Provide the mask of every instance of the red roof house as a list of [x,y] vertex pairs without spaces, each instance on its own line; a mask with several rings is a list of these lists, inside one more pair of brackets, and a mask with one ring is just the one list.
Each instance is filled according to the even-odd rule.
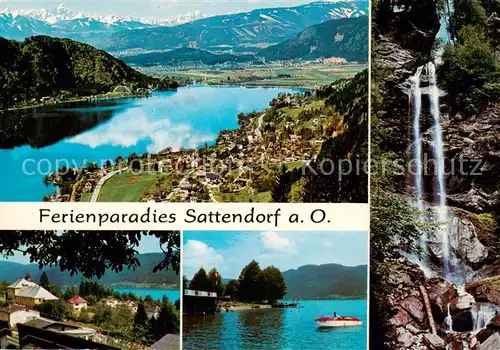
[[68,300],[68,304],[69,303],[72,305],[73,309],[78,310],[82,309],[87,308],[88,304],[88,302],[83,298],[78,295],[76,295]]

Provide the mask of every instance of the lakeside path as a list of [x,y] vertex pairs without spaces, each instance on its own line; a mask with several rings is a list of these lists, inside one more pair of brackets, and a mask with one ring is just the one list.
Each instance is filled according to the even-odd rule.
[[254,132],[255,136],[260,139],[262,136],[261,127],[265,113],[263,113],[258,119],[258,125]]
[[97,201],[99,194],[100,191],[105,182],[118,173],[120,173],[123,171],[127,170],[127,166],[126,168],[117,170],[109,173],[102,178],[100,179],[93,192],[90,202],[97,202]]

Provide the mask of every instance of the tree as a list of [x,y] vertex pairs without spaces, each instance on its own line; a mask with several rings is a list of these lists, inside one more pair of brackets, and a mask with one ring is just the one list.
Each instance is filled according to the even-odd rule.
[[231,300],[236,300],[238,297],[239,288],[239,284],[238,280],[231,280],[226,284],[225,289],[225,296],[229,296]]
[[204,268],[200,268],[195,274],[192,279],[189,286],[189,289],[195,290],[208,291],[210,287],[210,283],[205,269]]
[[271,194],[272,198],[272,202],[277,203],[284,203],[288,202],[289,182],[289,177],[287,172],[287,168],[285,164],[283,164],[280,169],[275,178],[275,183],[272,189]]
[[484,29],[478,26],[466,25],[459,33],[459,44],[452,46],[448,45],[445,49],[443,55],[443,63],[439,70],[439,79],[442,85],[446,88],[454,113],[460,112],[466,115],[471,115],[476,114],[486,107],[490,103],[500,100],[500,64],[497,58],[494,50],[486,38]]
[[483,26],[486,20],[486,14],[485,10],[482,5],[480,0],[454,0],[454,9],[452,17],[452,25],[453,31],[452,35],[460,41],[459,34],[464,27],[468,25],[479,26]]
[[213,268],[209,271],[208,276],[209,288],[208,290],[212,292],[216,292],[218,297],[220,298],[223,296],[224,292],[224,286],[223,279],[221,275],[217,270],[216,268]]
[[41,276],[40,279],[40,286],[46,289],[48,289],[50,284],[49,285],[49,280],[47,275],[45,271],[44,271]]
[[72,312],[68,304],[63,300],[58,300],[56,301],[46,301],[39,304],[35,306],[35,309],[39,311],[42,315],[47,316],[47,315],[55,320],[60,321],[64,321]]
[[294,183],[291,187],[290,196],[290,202],[295,203],[302,203],[304,200],[305,192],[305,188],[307,181],[308,180],[304,177]]
[[282,299],[286,293],[286,285],[282,274],[280,270],[274,266],[270,266],[261,271],[259,284],[263,291],[261,291],[263,300],[267,300],[268,303],[272,305],[278,300]]
[[[31,263],[37,263],[41,269],[46,266],[58,266],[61,271],[68,271],[72,276],[79,272],[86,278],[96,277],[101,278],[107,269],[117,272],[122,271],[125,267],[132,268],[139,266],[138,253],[137,249],[143,236],[155,236],[159,241],[159,246],[164,254],[164,259],[153,267],[153,273],[171,268],[174,272],[179,273],[180,265],[180,231],[77,231],[73,230],[61,231],[25,231],[16,230],[12,231],[3,231],[0,243],[0,255],[11,256],[17,251],[29,256]],[[84,241],[87,254],[74,254],[75,250],[80,250]]]
[[152,318],[150,322],[153,338],[156,342],[157,341],[167,334],[179,334],[179,316],[173,305],[168,301],[168,300],[162,302],[161,308],[158,316],[156,319]]
[[238,279],[239,283],[239,296],[240,300],[245,301],[260,301],[261,299],[260,290],[259,286],[261,270],[258,262],[253,260],[243,268]]
[[136,313],[134,317],[133,330],[135,337],[142,339],[147,336],[148,330],[148,316],[144,304],[141,300],[138,305]]

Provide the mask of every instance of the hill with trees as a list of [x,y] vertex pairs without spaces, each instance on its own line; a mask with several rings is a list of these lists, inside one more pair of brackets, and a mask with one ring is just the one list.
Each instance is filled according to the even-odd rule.
[[208,51],[199,49],[184,47],[165,52],[157,52],[142,54],[127,56],[122,56],[121,59],[128,64],[146,67],[158,65],[169,66],[203,65],[214,65],[228,63],[236,63],[251,62],[258,59],[253,55],[216,54]]
[[32,99],[39,99],[45,96],[52,97],[85,96],[108,92],[118,85],[128,85],[133,91],[138,87],[176,88],[179,84],[170,78],[159,79],[147,76],[134,70],[121,61],[108,54],[89,45],[80,43],[69,39],[61,39],[44,36],[35,36],[21,42],[0,38],[0,50],[2,54],[2,59],[0,63],[0,109],[5,108],[20,102]]
[[367,265],[361,265],[353,267],[345,266],[337,264],[326,264],[322,265],[308,265],[302,266],[296,269],[284,271],[283,275],[287,288],[285,299],[304,299],[308,300],[317,299],[364,299],[367,295],[367,279],[368,269]]
[[[100,285],[128,286],[148,286],[152,287],[167,286],[173,288],[177,288],[180,282],[177,274],[173,270],[168,270],[153,272],[154,268],[165,256],[161,253],[138,254],[137,257],[141,265],[133,269],[124,269],[120,272],[115,272],[109,267],[100,279],[94,278],[91,280],[98,281]],[[39,269],[38,264],[30,264],[26,265],[7,261],[0,261],[0,280],[5,280],[11,282],[24,276],[29,273],[35,282],[43,281],[42,276],[45,275],[50,281],[51,285],[65,286],[78,285],[83,280],[87,280],[80,274],[76,274],[72,276],[67,272],[62,272],[56,267]]]
[[331,57],[343,58],[347,61],[368,62],[368,16],[363,16],[356,18],[350,18],[331,20],[309,27],[293,38],[279,44],[268,47],[259,52],[259,56],[272,61],[281,60],[304,59],[313,59]]

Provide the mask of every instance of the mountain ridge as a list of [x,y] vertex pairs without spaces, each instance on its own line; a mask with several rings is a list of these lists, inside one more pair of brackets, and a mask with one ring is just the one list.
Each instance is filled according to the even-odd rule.
[[310,264],[301,266],[297,268],[284,271],[283,274],[287,287],[286,299],[303,299],[307,300],[326,299],[364,299],[367,295],[367,285],[368,265],[347,266],[331,263],[329,264],[314,265]]
[[[153,273],[153,267],[164,258],[163,253],[146,253],[137,255],[141,265],[134,270],[125,268],[119,274],[109,269],[101,279],[91,279],[103,285],[154,285],[166,285],[179,286],[180,281],[179,276],[172,271],[161,271]],[[58,267],[45,267],[40,270],[38,264],[24,264],[5,260],[0,261],[0,280],[7,280],[10,284],[17,279],[22,278],[29,272],[34,282],[38,283],[43,272],[46,272],[50,283],[59,286],[66,286],[77,285],[83,280],[88,280],[79,275],[70,276],[69,272],[61,272]]]
[[259,55],[269,60],[313,59],[332,57],[344,58],[348,62],[356,61],[361,62],[367,62],[368,58],[368,16],[361,17],[331,20],[306,28],[299,34],[293,38],[278,44],[266,48],[259,52]]

